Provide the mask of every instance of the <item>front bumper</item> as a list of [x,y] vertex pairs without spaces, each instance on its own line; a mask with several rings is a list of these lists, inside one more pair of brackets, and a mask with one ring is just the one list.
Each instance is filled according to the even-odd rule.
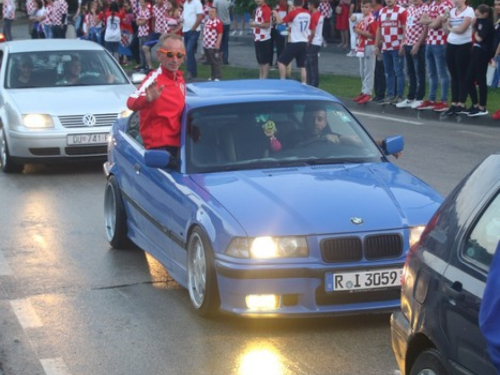
[[391,336],[392,346],[395,356],[401,375],[405,375],[405,369],[406,355],[408,347],[409,338],[411,333],[411,329],[410,324],[404,314],[400,311],[395,311],[391,316],[390,325],[391,323]]
[[62,159],[99,158],[105,158],[107,154],[107,143],[103,143],[79,145],[71,145],[67,143],[68,135],[89,134],[109,134],[109,127],[101,127],[103,128],[86,129],[56,130],[28,131],[19,131],[9,130],[8,144],[10,155],[14,160],[24,162],[31,162]]
[[[400,308],[400,287],[393,287],[355,291],[329,292],[325,291],[325,273],[341,272],[342,269],[326,266],[322,264],[296,264],[261,266],[235,264],[219,260],[215,262],[218,286],[221,302],[221,311],[242,316],[259,317],[288,317],[344,315],[382,313],[388,313]],[[247,307],[245,297],[254,294],[271,294],[279,296],[279,305],[276,309],[262,310],[252,310]],[[371,266],[362,269],[387,268],[388,264],[380,264],[375,267]],[[391,264],[390,267],[402,267],[402,264]],[[345,269],[342,271],[354,271]]]

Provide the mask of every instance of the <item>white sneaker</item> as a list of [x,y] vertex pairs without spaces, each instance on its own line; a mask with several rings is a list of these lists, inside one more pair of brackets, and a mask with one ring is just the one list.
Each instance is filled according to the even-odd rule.
[[356,56],[356,52],[354,51],[350,51],[346,56],[350,57],[354,57]]
[[235,30],[231,32],[230,35],[232,36],[236,35],[237,31]]
[[243,35],[243,31],[240,31],[239,34],[239,36],[242,36]]
[[220,79],[216,79],[218,78],[214,79],[214,81],[220,81]]
[[401,102],[396,104],[395,107],[398,108],[404,108],[411,107],[414,101],[415,100],[404,99],[406,100],[401,101]]
[[414,100],[411,105],[412,110],[413,109],[417,109],[416,108],[423,104],[423,100]]

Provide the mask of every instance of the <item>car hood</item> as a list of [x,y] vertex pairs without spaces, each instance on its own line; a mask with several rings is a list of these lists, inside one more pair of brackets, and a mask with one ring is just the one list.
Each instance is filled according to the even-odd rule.
[[[426,224],[442,201],[440,194],[419,179],[390,163],[372,163],[374,164],[340,165],[270,170],[229,172],[193,176],[194,180],[228,211],[239,223],[250,237],[267,234],[282,235],[301,235],[362,232],[401,228],[409,226]],[[357,218],[362,219],[362,224],[354,224]]]
[[125,84],[121,85],[86,86],[64,87],[60,87],[37,89],[13,89],[9,90],[10,104],[17,107],[18,111],[23,114],[30,113],[46,113],[57,116],[66,115],[74,115],[75,113],[117,113],[125,109],[127,97],[137,89],[131,84]]

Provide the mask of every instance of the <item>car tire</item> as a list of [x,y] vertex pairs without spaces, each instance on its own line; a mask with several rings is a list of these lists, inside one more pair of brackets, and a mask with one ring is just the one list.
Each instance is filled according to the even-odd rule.
[[106,237],[111,246],[116,249],[122,249],[131,247],[131,242],[127,236],[128,231],[127,224],[127,219],[120,190],[115,176],[111,175],[108,179],[106,184],[104,198],[104,214]]
[[0,162],[2,171],[6,173],[21,173],[24,168],[24,164],[15,163],[12,159],[9,152],[7,141],[4,129],[0,130]]
[[424,351],[417,358],[415,362],[410,371],[410,375],[448,375],[449,373],[446,368],[445,363],[441,355],[437,350],[432,348]]
[[207,236],[198,226],[190,234],[188,242],[188,263],[187,267],[188,273],[188,289],[191,302],[198,314],[205,317],[210,317],[215,315],[219,312],[220,302],[216,278],[213,251]]

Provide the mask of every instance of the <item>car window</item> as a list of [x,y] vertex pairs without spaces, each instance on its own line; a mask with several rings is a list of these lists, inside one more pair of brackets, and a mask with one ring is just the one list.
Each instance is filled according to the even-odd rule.
[[233,170],[336,163],[378,161],[383,157],[375,144],[356,120],[339,103],[314,101],[282,101],[273,103],[265,102],[229,104],[206,107],[191,110],[188,114],[188,127],[186,147],[186,165],[189,172],[203,172],[223,170]]
[[41,52],[13,53],[9,55],[8,60],[5,85],[6,88],[23,88],[73,86],[101,85],[124,84],[128,83],[128,79],[112,57],[105,51],[39,51]]
[[126,133],[127,133],[136,141],[141,145],[143,145],[143,140],[139,130],[139,112],[133,112],[131,116],[129,117],[127,125]]
[[463,255],[465,259],[479,265],[483,268],[488,269],[500,239],[500,195],[497,195],[488,206],[481,214],[479,218],[476,222],[467,238],[466,244]]

